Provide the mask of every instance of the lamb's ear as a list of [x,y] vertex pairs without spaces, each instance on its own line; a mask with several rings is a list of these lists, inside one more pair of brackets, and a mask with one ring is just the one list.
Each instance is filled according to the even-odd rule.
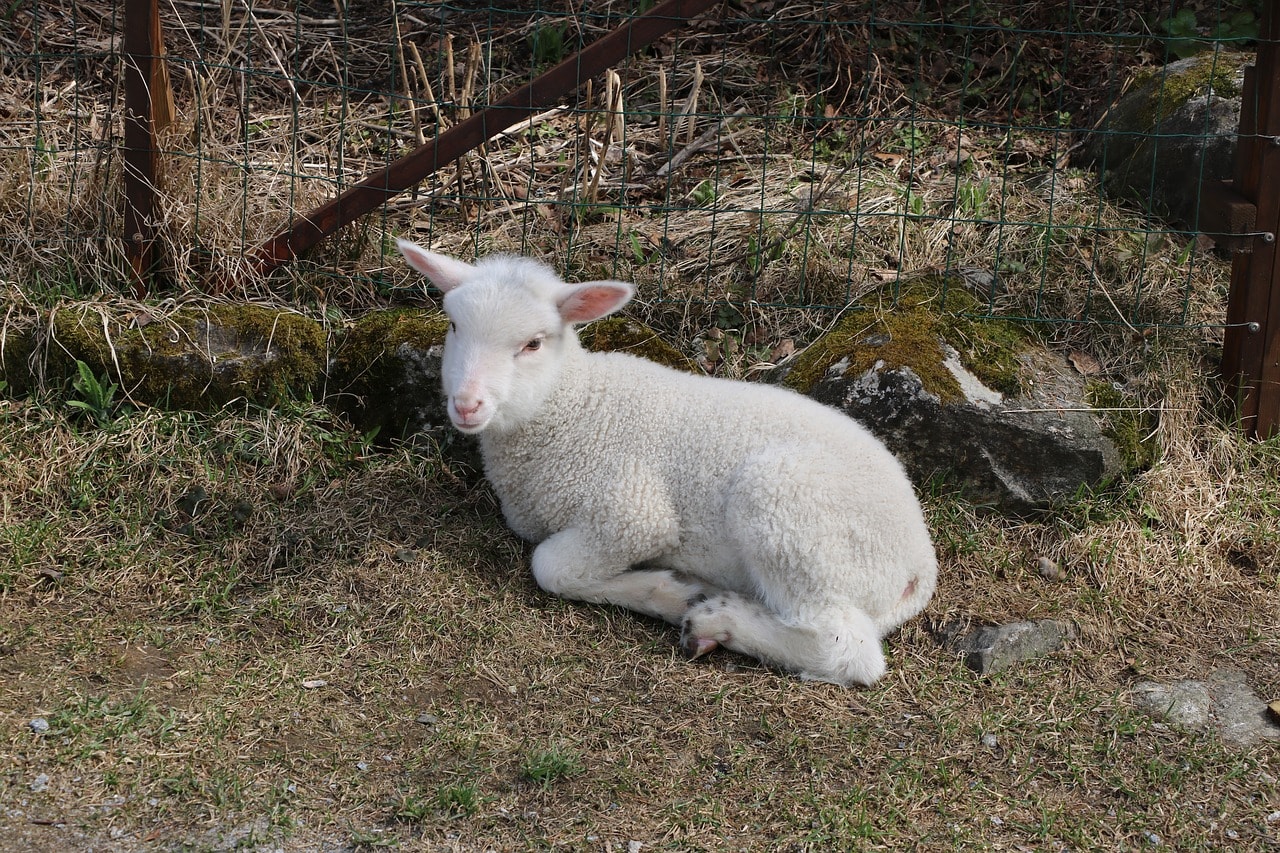
[[629,284],[617,281],[595,281],[566,286],[556,301],[560,316],[566,323],[577,324],[589,322],[608,315],[618,310],[632,298],[635,289]]
[[471,276],[475,268],[470,264],[425,249],[407,240],[397,239],[397,247],[412,268],[423,274],[441,291],[446,293],[458,286],[462,281]]

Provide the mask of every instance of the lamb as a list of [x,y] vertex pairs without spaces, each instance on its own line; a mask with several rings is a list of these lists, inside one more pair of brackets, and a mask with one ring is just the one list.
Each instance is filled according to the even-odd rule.
[[444,293],[443,307],[450,320],[441,369],[449,419],[463,433],[478,435],[485,470],[512,531],[534,544],[532,572],[541,589],[566,598],[621,606],[680,626],[682,648],[695,659],[720,645],[810,679],[845,685],[871,685],[887,671],[881,638],[924,608],[936,588],[936,557],[917,497],[898,460],[876,438],[848,416],[788,390],[683,373],[629,354],[586,352],[574,327],[618,311],[633,296],[633,287],[617,280],[567,284],[541,262],[513,255],[490,255],[471,265],[402,240],[397,245],[409,263]]

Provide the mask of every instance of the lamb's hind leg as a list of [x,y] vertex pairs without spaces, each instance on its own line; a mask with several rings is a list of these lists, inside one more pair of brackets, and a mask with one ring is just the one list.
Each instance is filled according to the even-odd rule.
[[886,666],[878,632],[872,620],[861,610],[851,607],[798,624],[782,619],[762,603],[731,592],[720,592],[690,605],[683,623],[682,644],[691,655],[696,656],[719,645],[795,672],[804,678],[844,685],[855,684],[870,685],[883,676]]
[[677,625],[682,624],[690,600],[715,590],[696,580],[666,569],[630,568],[631,564],[652,556],[647,554],[627,554],[598,545],[594,537],[577,529],[568,529],[551,536],[535,549],[532,560],[533,575],[540,587],[553,594],[570,599],[621,606]]

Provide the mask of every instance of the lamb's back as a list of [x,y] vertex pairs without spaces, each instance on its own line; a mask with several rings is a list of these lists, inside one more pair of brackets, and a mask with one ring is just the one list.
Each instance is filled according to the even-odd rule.
[[915,501],[897,460],[863,427],[839,412],[786,389],[688,374],[624,353],[582,353],[567,363],[561,383],[538,418],[510,435],[482,437],[486,471],[500,498],[509,523],[521,535],[536,542],[580,516],[622,502],[635,511],[655,510],[636,501],[665,502],[686,527],[691,519],[711,519],[719,512],[721,498],[747,459],[791,454],[823,459],[832,474],[831,488],[869,477],[885,480],[887,489],[902,491],[901,499]]

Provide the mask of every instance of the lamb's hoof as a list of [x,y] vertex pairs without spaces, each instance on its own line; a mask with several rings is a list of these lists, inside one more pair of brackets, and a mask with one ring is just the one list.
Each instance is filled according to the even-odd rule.
[[699,658],[707,654],[716,649],[720,645],[717,641],[709,638],[693,637],[686,637],[683,641],[683,645],[686,652],[691,660]]

